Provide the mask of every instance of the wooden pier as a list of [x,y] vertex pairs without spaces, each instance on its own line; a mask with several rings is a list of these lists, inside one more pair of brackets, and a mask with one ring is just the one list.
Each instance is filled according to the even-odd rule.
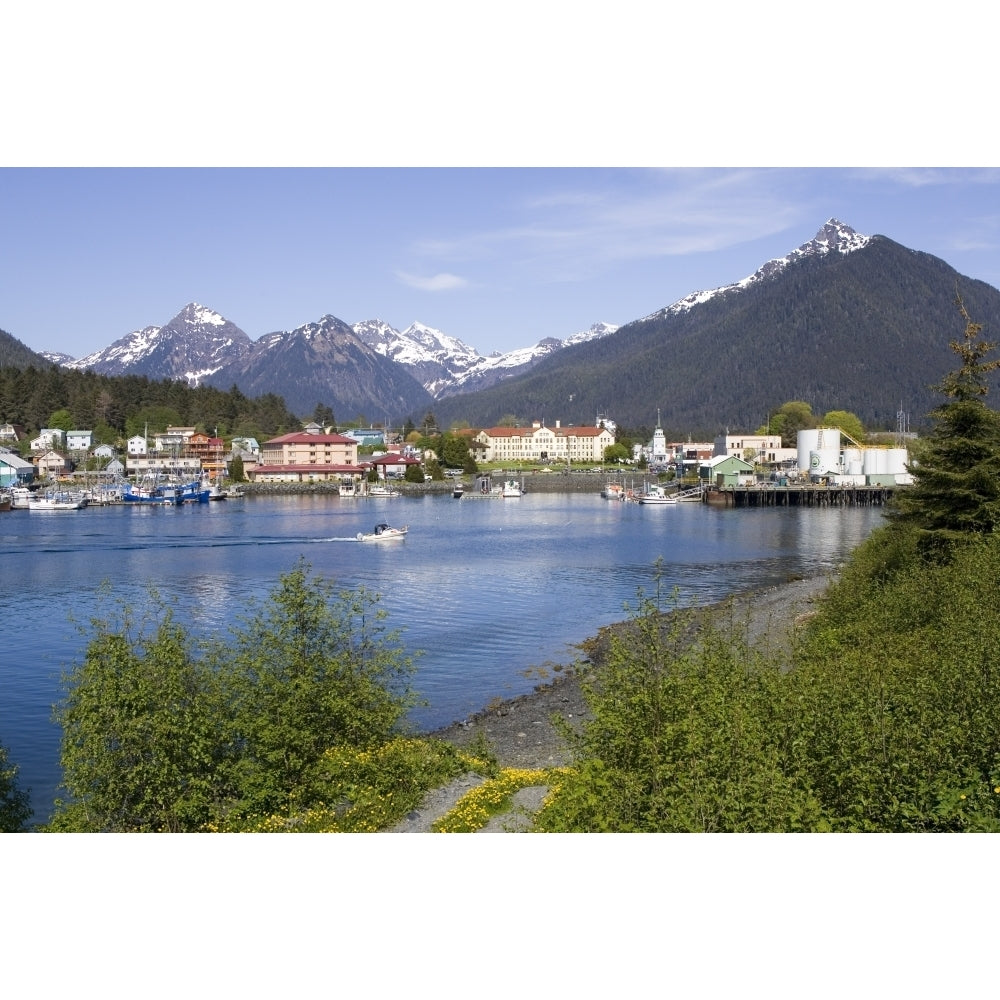
[[891,499],[897,487],[880,485],[870,486],[849,486],[808,484],[781,486],[768,483],[749,486],[714,487],[706,491],[704,501],[715,506],[742,508],[749,507],[778,507],[799,506],[820,507],[883,506]]

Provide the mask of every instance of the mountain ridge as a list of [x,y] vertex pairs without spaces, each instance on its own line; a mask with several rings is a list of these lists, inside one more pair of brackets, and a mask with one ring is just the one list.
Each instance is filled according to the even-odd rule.
[[546,338],[529,347],[485,357],[461,340],[416,320],[401,332],[379,318],[350,325],[329,314],[318,321],[251,340],[241,329],[205,307],[191,302],[164,327],[146,327],[69,366],[138,371],[158,378],[180,378],[243,391],[285,393],[288,406],[305,417],[318,403],[330,404],[339,416],[419,421],[432,406],[442,427],[459,420],[482,427],[512,416],[524,421],[548,417],[570,423],[591,423],[598,413],[607,413],[624,426],[650,424],[657,409],[676,435],[716,433],[726,426],[758,427],[780,403],[799,397],[817,408],[855,411],[866,424],[884,426],[904,405],[918,421],[936,402],[928,388],[953,364],[947,344],[958,327],[955,293],[960,288],[972,315],[989,330],[1000,330],[1000,291],[963,276],[937,257],[904,247],[885,236],[865,236],[831,217],[812,238],[782,257],[767,260],[749,276],[718,288],[694,292],[650,314],[620,326],[600,324],[565,338]]

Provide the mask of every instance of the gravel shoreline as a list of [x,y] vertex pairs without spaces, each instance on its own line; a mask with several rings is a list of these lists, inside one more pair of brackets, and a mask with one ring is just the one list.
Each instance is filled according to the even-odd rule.
[[[557,717],[575,726],[588,717],[579,675],[569,671],[528,694],[491,705],[470,718],[426,734],[465,749],[484,738],[502,767],[547,768],[570,763],[567,749],[552,720]],[[826,576],[793,580],[769,589],[741,595],[698,610],[713,617],[715,626],[745,627],[748,639],[765,654],[777,657],[787,648],[797,626],[816,611],[816,605],[834,579]],[[396,827],[393,832],[428,832],[433,821],[447,812],[465,793],[483,780],[476,775],[467,775],[444,787],[433,791],[421,806]],[[532,790],[521,798],[512,812],[495,818],[484,832],[513,832],[526,827],[525,815],[539,806],[544,790]],[[600,669],[601,655],[612,632],[630,627],[628,621],[606,627],[579,647],[594,669]]]

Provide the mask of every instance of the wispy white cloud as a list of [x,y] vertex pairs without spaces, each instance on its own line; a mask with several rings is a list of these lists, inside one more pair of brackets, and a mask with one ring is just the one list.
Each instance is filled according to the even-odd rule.
[[467,267],[478,262],[531,270],[537,281],[579,281],[620,262],[716,251],[785,230],[811,215],[797,200],[781,171],[757,170],[654,170],[596,174],[559,172],[551,190],[536,191],[510,207],[511,225],[425,239],[411,248],[418,258],[460,262]]
[[425,291],[449,291],[469,285],[467,281],[459,276],[449,273],[440,273],[427,277],[397,271],[396,275],[399,280],[410,287]]
[[899,167],[897,168],[866,168],[849,171],[849,176],[862,180],[877,181],[885,181],[909,188],[918,188],[932,186],[957,185],[1000,184],[1000,170],[989,168],[941,168]]

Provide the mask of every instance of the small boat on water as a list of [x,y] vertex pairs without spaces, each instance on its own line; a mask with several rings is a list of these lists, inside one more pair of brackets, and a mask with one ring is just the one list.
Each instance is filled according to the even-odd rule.
[[10,490],[12,509],[29,509],[30,501],[33,495],[32,491],[28,487],[22,486],[13,486]]
[[505,498],[518,498],[523,496],[524,492],[522,484],[516,480],[511,479],[505,481],[502,488],[502,496]]
[[624,484],[618,481],[608,481],[605,485],[600,494],[604,499],[624,501],[626,498],[626,490]]
[[650,485],[644,493],[639,496],[639,504],[656,505],[677,504],[677,498],[668,495],[661,485]]
[[28,509],[32,512],[55,512],[80,510],[86,506],[87,500],[82,494],[65,492],[53,492],[34,496],[30,499]]
[[396,497],[400,495],[399,492],[394,490],[390,487],[377,484],[373,484],[368,487],[367,495],[370,497]]
[[408,526],[397,528],[392,527],[386,523],[380,523],[375,525],[373,533],[357,533],[357,540],[360,542],[400,540],[406,537]]
[[452,493],[453,498],[461,499],[464,495],[465,489],[463,484],[460,482],[454,485]]

